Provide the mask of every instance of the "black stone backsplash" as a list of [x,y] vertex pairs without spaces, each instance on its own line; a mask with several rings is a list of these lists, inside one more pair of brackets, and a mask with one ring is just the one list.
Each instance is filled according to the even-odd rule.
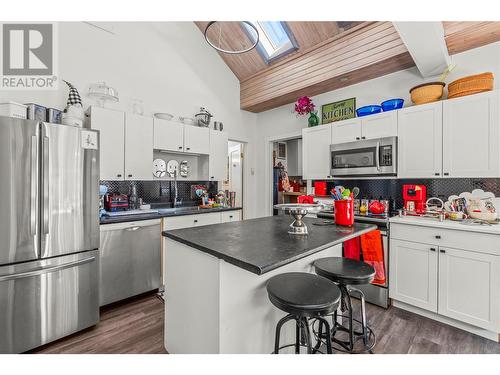
[[[100,181],[100,184],[108,187],[108,192],[112,193],[129,194],[130,185],[135,184],[137,188],[137,194],[146,203],[153,203],[170,204],[173,202],[174,194],[174,181],[140,181]],[[213,196],[217,194],[218,190],[218,182],[202,181],[178,181],[178,197],[183,200],[183,205],[187,206],[200,204],[199,199],[192,194],[192,185],[205,185],[210,195]]]
[[481,189],[485,191],[493,192],[496,196],[500,196],[500,178],[444,178],[442,179],[403,179],[343,180],[328,181],[327,186],[329,192],[334,185],[340,185],[350,188],[356,186],[361,189],[358,198],[366,197],[376,199],[381,197],[395,200],[397,209],[403,206],[402,188],[404,184],[421,184],[427,186],[427,197],[438,197],[446,201],[450,195],[457,194],[467,191],[471,191],[475,189]]

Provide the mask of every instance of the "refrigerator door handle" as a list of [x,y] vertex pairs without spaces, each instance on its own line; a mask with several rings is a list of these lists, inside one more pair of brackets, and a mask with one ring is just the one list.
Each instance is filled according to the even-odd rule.
[[42,204],[43,210],[43,215],[42,231],[44,235],[49,233],[49,173],[49,138],[45,136],[43,138],[43,206]]
[[73,267],[93,262],[97,258],[94,256],[88,258],[82,259],[76,261],[65,263],[58,265],[48,267],[9,275],[0,275],[0,282],[13,280],[30,277],[37,276]]
[[37,230],[36,225],[37,204],[38,192],[37,185],[38,177],[37,173],[38,169],[38,136],[32,136],[31,139],[31,180],[30,182],[31,186],[30,209],[30,234],[35,237]]

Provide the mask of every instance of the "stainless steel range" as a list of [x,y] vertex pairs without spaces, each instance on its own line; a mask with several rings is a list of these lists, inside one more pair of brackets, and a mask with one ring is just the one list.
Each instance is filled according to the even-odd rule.
[[[388,265],[389,259],[389,215],[373,215],[369,214],[363,215],[359,214],[355,214],[355,218],[354,221],[360,223],[368,223],[377,225],[377,229],[381,232],[383,246],[384,260],[384,264],[386,280],[385,284],[381,285],[372,284],[364,285],[357,285],[356,288],[362,290],[365,295],[366,301],[379,306],[386,308],[389,306],[389,292],[388,288],[389,276],[389,269]],[[322,211],[317,214],[317,218],[334,219],[333,211]]]
[[0,329],[0,353],[14,353],[23,352],[96,324],[99,319],[99,255],[97,250],[99,246],[99,198],[98,189],[99,169],[98,132],[64,125],[0,117]]

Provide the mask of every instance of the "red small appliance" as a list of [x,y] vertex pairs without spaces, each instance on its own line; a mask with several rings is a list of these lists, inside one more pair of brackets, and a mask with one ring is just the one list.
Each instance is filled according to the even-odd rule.
[[425,213],[427,196],[426,191],[426,185],[417,185],[405,184],[403,186],[403,190],[404,208],[407,212],[412,213],[421,214]]
[[129,205],[128,198],[128,196],[124,194],[108,194],[105,198],[105,207],[108,212],[114,212],[118,211],[127,210]]

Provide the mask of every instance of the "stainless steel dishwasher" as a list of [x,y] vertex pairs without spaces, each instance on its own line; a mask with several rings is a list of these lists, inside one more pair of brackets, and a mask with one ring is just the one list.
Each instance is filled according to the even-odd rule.
[[161,234],[160,219],[100,225],[100,306],[106,305],[124,299],[159,288],[160,284],[160,274],[161,264],[160,260],[161,244]]

